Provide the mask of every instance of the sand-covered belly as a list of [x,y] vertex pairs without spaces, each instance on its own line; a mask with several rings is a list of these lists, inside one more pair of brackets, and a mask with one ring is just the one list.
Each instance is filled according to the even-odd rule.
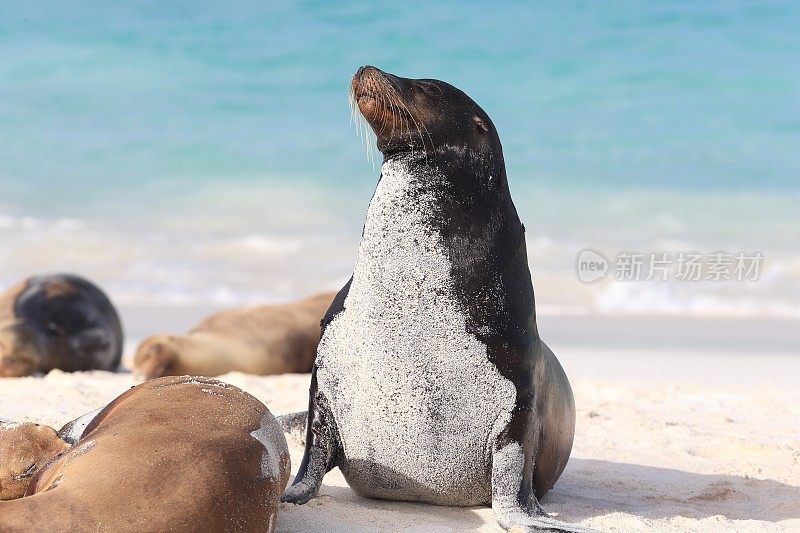
[[461,329],[432,327],[432,317],[406,316],[406,320],[430,326],[411,336],[402,330],[356,321],[348,308],[327,329],[318,355],[318,383],[320,391],[328,397],[340,435],[345,457],[341,469],[353,489],[366,496],[390,499],[413,500],[445,505],[473,505],[487,503],[490,498],[491,449],[493,440],[507,420],[515,399],[515,389],[488,359],[485,346]]

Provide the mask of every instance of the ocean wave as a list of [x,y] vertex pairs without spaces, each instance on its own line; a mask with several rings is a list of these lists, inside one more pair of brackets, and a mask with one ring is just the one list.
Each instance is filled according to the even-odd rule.
[[[135,230],[121,221],[96,221],[73,218],[39,218],[1,214],[0,219],[0,284],[6,285],[35,273],[61,271],[77,272],[100,283],[119,305],[201,305],[218,307],[257,304],[300,296],[314,291],[336,289],[349,277],[359,238],[359,223],[342,224],[332,231],[327,222],[307,227],[292,227],[281,232],[276,225],[264,232],[240,231],[244,224],[214,228],[211,218],[200,227],[174,220],[151,219],[146,227],[139,221]],[[587,314],[654,314],[658,315],[800,317],[800,254],[769,254],[757,282],[622,282],[611,279],[590,286],[579,281],[574,271],[576,254],[586,243],[534,233],[526,237],[540,315]],[[662,239],[652,242],[653,249],[676,251],[697,245],[687,241]]]
[[34,217],[26,216],[18,217],[4,214],[0,214],[0,230],[12,230],[31,231],[44,229],[57,232],[69,232],[81,230],[85,225],[82,220],[74,218],[58,218],[51,220],[39,219]]
[[737,317],[788,318],[800,319],[800,303],[786,299],[767,297],[763,294],[755,294],[753,290],[734,290],[729,286],[726,294],[721,294],[717,287],[694,287],[692,291],[680,286],[680,282],[664,283],[636,283],[612,282],[599,293],[591,311],[598,314],[609,315],[625,314],[650,315]]
[[300,252],[303,248],[304,244],[302,239],[281,237],[271,235],[255,234],[251,234],[241,237],[237,237],[216,243],[216,246],[221,250],[249,254],[254,253],[259,254],[283,256]]

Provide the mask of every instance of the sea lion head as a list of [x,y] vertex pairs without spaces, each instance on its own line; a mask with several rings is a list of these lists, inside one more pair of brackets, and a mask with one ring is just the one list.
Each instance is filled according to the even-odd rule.
[[30,423],[16,423],[4,421],[0,421],[0,500],[6,500],[18,498],[24,496],[31,481],[37,472],[55,456],[69,447],[67,443],[61,439],[53,428],[46,426]]
[[179,375],[183,373],[179,367],[179,362],[177,340],[174,335],[158,334],[147,338],[138,345],[134,358],[134,371],[147,380],[158,378],[164,376]]
[[21,320],[12,320],[0,323],[0,376],[7,377],[17,377],[29,375],[42,368],[42,357],[33,335]]
[[24,319],[35,335],[43,355],[42,371],[48,371],[56,368],[67,371],[75,371],[96,369],[113,370],[118,366],[123,346],[123,335],[119,317],[108,297],[92,282],[71,274],[47,274],[30,278],[25,289],[17,297],[15,304],[16,316]]
[[377,137],[378,148],[387,158],[397,154],[429,153],[447,149],[459,151],[469,151],[479,158],[483,158],[497,151],[500,144],[498,134],[488,114],[464,92],[445,82],[433,79],[412,79],[399,77],[372,66],[365,66],[358,69],[351,81],[351,97]]

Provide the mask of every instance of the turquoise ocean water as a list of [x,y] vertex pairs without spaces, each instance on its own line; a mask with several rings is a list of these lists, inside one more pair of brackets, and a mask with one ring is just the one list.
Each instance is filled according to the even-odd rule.
[[[401,76],[442,78],[465,90],[491,115],[500,133],[515,201],[526,226],[540,306],[554,310],[673,312],[749,312],[800,315],[800,4],[791,1],[422,3],[418,2],[0,2],[0,283],[37,271],[73,269],[100,280],[120,302],[231,304],[285,297],[342,283],[351,268],[363,215],[378,175],[350,122],[347,94],[348,79],[360,64],[372,64]],[[757,250],[765,255],[763,277],[754,283],[603,283],[587,287],[575,279],[575,256],[587,246],[612,256],[620,251]]]

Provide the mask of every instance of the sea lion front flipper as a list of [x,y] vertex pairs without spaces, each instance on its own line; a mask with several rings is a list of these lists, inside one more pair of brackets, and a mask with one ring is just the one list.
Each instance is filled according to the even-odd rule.
[[560,521],[550,517],[541,507],[534,493],[532,485],[533,455],[524,451],[531,439],[515,440],[512,433],[515,423],[527,418],[529,413],[517,411],[507,429],[498,439],[497,449],[493,452],[492,471],[492,507],[498,524],[507,531],[522,532],[531,532],[588,533],[595,530]]
[[[317,388],[317,365],[315,364],[312,371],[307,419],[304,457],[292,484],[284,493],[280,501],[298,504],[304,504],[316,495],[321,485],[324,475],[334,467],[341,448],[338,431],[326,398]],[[336,296],[321,322],[321,334],[323,334],[328,324],[332,322],[336,315],[344,309],[344,305],[352,280],[352,276]]]
[[298,433],[307,428],[308,412],[306,411],[303,411],[282,415],[276,417],[281,426],[284,433],[289,434]]
[[543,443],[541,414],[537,408],[532,375],[518,374],[516,384],[518,395],[510,420],[495,440],[492,456],[492,508],[499,525],[508,531],[523,532],[546,532],[587,533],[593,530],[551,518],[540,506],[534,490],[534,464],[538,449]]
[[336,465],[336,460],[340,450],[340,442],[337,428],[326,399],[324,395],[317,390],[316,365],[312,374],[304,456],[292,485],[283,493],[281,501],[297,504],[304,504],[317,495],[323,479],[324,475]]

